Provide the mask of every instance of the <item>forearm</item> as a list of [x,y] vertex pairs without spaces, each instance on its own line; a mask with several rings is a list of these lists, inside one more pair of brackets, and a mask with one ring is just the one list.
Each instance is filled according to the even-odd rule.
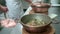
[[3,9],[2,7],[3,7],[0,3],[0,11],[4,10]]
[[0,11],[7,12],[8,10],[9,9],[5,6],[0,5]]
[[1,9],[1,4],[0,6],[0,11]]

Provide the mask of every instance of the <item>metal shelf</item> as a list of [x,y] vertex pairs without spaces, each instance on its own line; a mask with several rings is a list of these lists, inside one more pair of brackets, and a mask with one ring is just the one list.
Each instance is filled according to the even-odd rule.
[[60,6],[60,4],[51,4],[51,6]]

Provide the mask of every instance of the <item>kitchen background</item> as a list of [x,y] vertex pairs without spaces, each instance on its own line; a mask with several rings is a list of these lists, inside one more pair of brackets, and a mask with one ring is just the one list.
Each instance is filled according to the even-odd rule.
[[[49,9],[49,14],[53,14],[53,13],[55,14],[58,15],[56,18],[57,19],[60,21],[60,0],[51,0],[51,5],[52,7],[50,7],[50,9]],[[20,26],[19,27],[17,27],[18,25],[14,29],[13,28],[10,29],[10,28],[9,29],[5,28],[2,30],[2,32],[0,32],[0,34],[11,34],[12,33],[15,34],[15,33],[13,33],[12,29],[14,30],[14,32],[19,33],[20,31],[18,30],[20,28]],[[56,29],[56,34],[60,34],[60,24],[53,24]],[[22,0],[24,11],[29,7],[29,4],[26,1]],[[0,0],[0,3],[3,3],[3,5],[6,5],[4,4],[5,3],[4,0],[1,1],[1,0]],[[2,15],[0,15],[0,17],[3,17],[4,15],[3,14]],[[47,0],[46,0],[47,1]],[[3,2],[2,2],[3,1]],[[57,26],[58,26],[58,27]],[[18,31],[17,30],[18,30]],[[11,31],[12,31],[12,32]]]

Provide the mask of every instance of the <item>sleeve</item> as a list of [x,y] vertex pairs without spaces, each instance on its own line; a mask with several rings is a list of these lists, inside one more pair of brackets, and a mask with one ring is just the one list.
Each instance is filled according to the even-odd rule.
[[21,1],[17,0],[6,0],[6,4],[8,8],[9,11],[7,13],[7,17],[13,19],[18,19],[24,14]]
[[4,6],[6,6],[6,4],[5,0],[0,0],[0,4]]

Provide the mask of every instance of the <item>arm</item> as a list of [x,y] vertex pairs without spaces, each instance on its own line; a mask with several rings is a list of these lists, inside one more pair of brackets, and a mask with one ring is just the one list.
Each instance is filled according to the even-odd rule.
[[[17,23],[16,23],[17,20],[15,21],[15,19],[18,19],[17,17],[19,17],[22,16],[23,9],[21,9],[20,5],[21,6],[21,4],[20,4],[21,2],[18,2],[19,0],[17,0],[17,1],[16,0],[13,1],[13,0],[11,0],[11,3],[10,0],[6,0],[6,5],[7,5],[9,11],[6,13],[7,19],[1,20],[1,26],[8,28],[16,26]],[[16,2],[15,2],[16,1]],[[10,2],[10,3],[9,2]],[[12,2],[13,2],[13,3]],[[17,4],[17,5],[16,5]],[[13,9],[12,9],[13,8]],[[20,14],[21,13],[21,14]]]
[[7,12],[8,10],[9,9],[5,6],[0,5],[0,11]]
[[1,4],[0,6],[0,11],[1,9]]

